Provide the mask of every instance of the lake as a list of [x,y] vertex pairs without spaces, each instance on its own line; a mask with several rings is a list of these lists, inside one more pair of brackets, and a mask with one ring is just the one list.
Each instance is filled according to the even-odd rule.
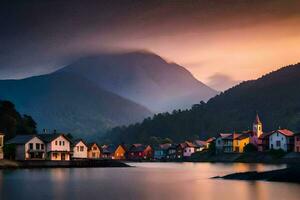
[[212,199],[233,200],[237,199],[248,200],[265,200],[269,199],[276,200],[300,200],[300,184],[267,182],[263,181],[238,181],[215,179],[210,179],[210,177],[238,172],[252,171],[254,170],[261,171],[285,168],[285,165],[248,164],[240,163],[220,164],[206,163],[129,163],[137,167],[129,168],[82,168],[60,169],[30,169],[8,170],[0,170],[0,199],[3,200],[9,199],[16,200],[20,199],[25,200],[42,200],[53,199],[57,200],[76,199],[128,199],[132,200],[147,199],[151,200],[174,199],[203,199],[208,200]]

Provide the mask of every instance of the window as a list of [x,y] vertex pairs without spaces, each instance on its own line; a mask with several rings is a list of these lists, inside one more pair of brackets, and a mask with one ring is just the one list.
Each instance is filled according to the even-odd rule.
[[53,157],[57,159],[58,155],[57,153],[53,153]]
[[97,150],[97,147],[93,147],[93,150]]
[[58,145],[58,143],[59,142],[55,141],[55,145]]
[[92,157],[95,158],[96,156],[96,154],[94,153],[92,153]]
[[79,152],[79,146],[77,146],[77,152]]
[[65,141],[62,141],[62,145],[65,146]]
[[44,150],[44,144],[41,144],[41,149]]
[[40,148],[40,144],[38,143],[36,143],[36,149],[39,150]]
[[62,144],[60,140],[59,142],[59,146],[63,145]]
[[84,146],[80,146],[80,151],[83,152],[84,150]]
[[33,148],[33,143],[30,143],[29,145],[29,149],[32,150]]
[[281,146],[281,141],[276,141],[276,146],[279,147]]

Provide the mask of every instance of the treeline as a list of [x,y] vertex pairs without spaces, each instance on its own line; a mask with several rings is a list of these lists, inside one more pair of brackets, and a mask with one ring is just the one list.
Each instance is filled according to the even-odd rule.
[[256,80],[244,82],[222,93],[211,99],[207,103],[201,102],[193,106],[188,110],[178,110],[171,113],[166,113],[158,114],[151,118],[147,118],[143,122],[127,126],[117,127],[109,131],[104,139],[108,140],[114,143],[124,142],[128,143],[143,142],[147,143],[153,138],[169,138],[175,142],[188,139],[203,138],[210,136],[214,136],[221,132],[228,132],[248,130],[252,129],[252,123],[255,117],[256,112],[258,112],[264,124],[264,131],[274,130],[280,127],[290,129],[297,132],[300,128],[300,64],[285,67],[277,71],[268,74]]
[[35,134],[37,133],[36,128],[36,123],[32,118],[31,116],[27,115],[21,115],[15,108],[14,104],[10,101],[0,100],[0,131],[4,133],[5,135],[5,139],[9,139],[13,137],[17,134]]

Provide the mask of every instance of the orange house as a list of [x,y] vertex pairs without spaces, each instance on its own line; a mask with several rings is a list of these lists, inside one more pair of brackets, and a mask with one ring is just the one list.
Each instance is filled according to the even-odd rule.
[[126,155],[126,149],[123,145],[119,144],[114,153],[114,159],[119,160],[125,160],[126,158],[125,153]]
[[101,150],[100,146],[96,143],[90,143],[88,146],[88,158],[91,159],[97,159],[101,158]]

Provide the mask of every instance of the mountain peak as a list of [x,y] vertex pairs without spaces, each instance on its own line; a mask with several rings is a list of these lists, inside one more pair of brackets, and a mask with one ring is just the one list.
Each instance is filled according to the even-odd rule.
[[169,111],[175,109],[184,109],[203,100],[205,101],[217,94],[217,92],[194,78],[192,74],[183,67],[173,63],[168,62],[159,56],[151,52],[145,51],[132,51],[134,52],[109,53],[89,56],[71,64],[60,70],[65,72],[72,73],[85,78],[95,83],[100,87],[143,105],[155,112],[160,112]]

